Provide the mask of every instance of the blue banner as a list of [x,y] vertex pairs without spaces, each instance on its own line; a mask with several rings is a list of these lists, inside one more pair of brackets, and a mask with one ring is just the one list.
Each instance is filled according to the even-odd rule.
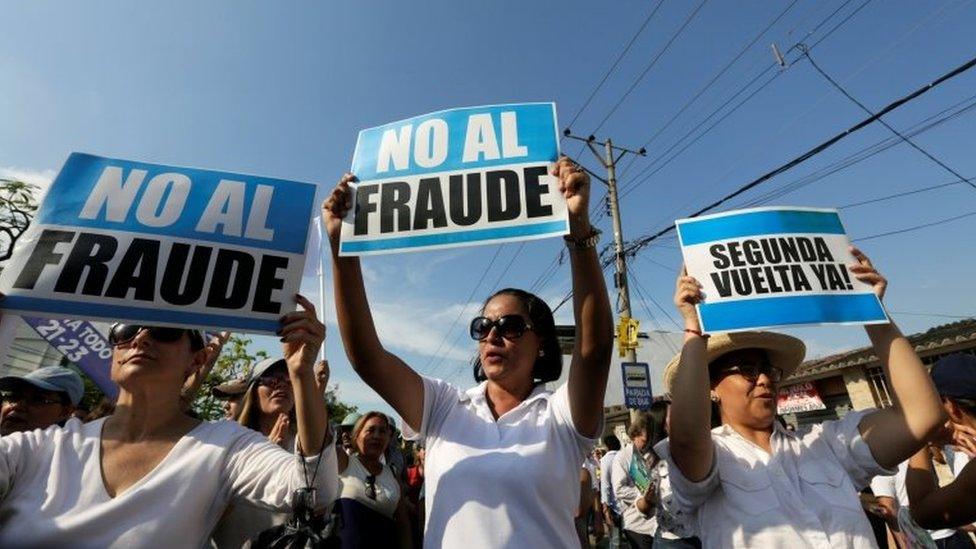
[[112,348],[108,341],[94,325],[84,320],[46,319],[23,316],[23,320],[51,345],[86,374],[104,394],[114,401],[118,393],[118,387],[111,379],[111,366]]
[[298,291],[316,188],[311,184],[226,172],[154,164],[73,153],[57,176],[28,232],[19,240],[14,255],[0,277],[0,290],[7,294],[3,308],[42,317],[98,318],[195,327],[273,333],[282,314],[295,309],[294,294]]
[[569,230],[565,203],[549,170],[560,155],[554,103],[531,103],[452,109],[424,115],[360,131],[351,170],[356,177],[354,206],[343,223],[340,250],[341,255],[359,255],[523,240],[563,235]]

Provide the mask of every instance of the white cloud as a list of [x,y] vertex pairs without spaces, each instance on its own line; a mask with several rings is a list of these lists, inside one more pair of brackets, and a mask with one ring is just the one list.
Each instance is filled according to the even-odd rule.
[[38,186],[39,190],[35,196],[38,202],[42,200],[57,173],[56,171],[51,169],[41,170],[37,170],[15,167],[0,166],[0,178],[17,180]]
[[404,300],[385,300],[372,303],[373,317],[380,337],[384,344],[392,349],[414,353],[425,357],[442,356],[450,360],[468,360],[472,354],[467,345],[452,345],[457,337],[465,332],[468,322],[481,303],[476,303],[448,305]]

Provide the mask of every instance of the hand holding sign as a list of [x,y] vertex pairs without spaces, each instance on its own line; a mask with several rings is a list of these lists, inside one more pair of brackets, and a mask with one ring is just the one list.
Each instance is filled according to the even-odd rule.
[[688,275],[686,267],[682,266],[682,271],[676,282],[676,289],[674,298],[674,302],[679,312],[684,320],[684,325],[685,329],[700,331],[701,329],[696,305],[702,301],[701,285],[695,278]]
[[310,374],[325,338],[325,325],[317,318],[315,306],[303,296],[296,294],[295,298],[297,302],[304,310],[292,312],[283,316],[281,320],[281,328],[277,333],[281,338],[283,355],[291,373],[298,373],[307,369]]
[[590,178],[584,169],[578,164],[566,156],[562,156],[553,168],[550,173],[559,178],[558,189],[566,200],[568,213],[570,218],[570,229],[574,237],[584,237],[589,236],[590,228],[589,217]]
[[850,250],[851,254],[858,260],[857,264],[848,267],[849,271],[854,275],[857,280],[871,285],[879,300],[883,300],[887,286],[887,281],[873,266],[869,258],[857,248],[851,245]]
[[342,221],[352,207],[352,191],[349,184],[356,181],[356,177],[350,173],[346,173],[342,177],[330,195],[322,204],[322,217],[330,243],[334,249],[338,250],[341,233]]

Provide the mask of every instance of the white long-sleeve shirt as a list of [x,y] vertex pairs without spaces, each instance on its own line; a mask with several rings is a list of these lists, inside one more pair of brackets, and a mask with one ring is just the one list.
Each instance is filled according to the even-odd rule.
[[[622,529],[653,536],[657,530],[657,520],[655,514],[644,515],[637,507],[638,500],[643,498],[643,494],[635,484],[631,471],[633,460],[645,458],[636,452],[633,444],[627,444],[615,456],[611,470],[611,481],[614,494],[622,516]],[[649,490],[656,490],[656,486],[652,485]]]
[[875,547],[873,532],[861,507],[858,492],[876,475],[893,473],[879,466],[857,428],[863,418],[871,410],[848,413],[841,421],[826,421],[801,438],[775,425],[771,440],[771,454],[741,436],[726,424],[711,431],[715,458],[706,478],[696,482],[688,480],[671,460],[667,439],[654,447],[657,454],[668,461],[674,505],[690,518],[705,547],[827,547],[864,548]]
[[[232,500],[241,500],[273,510],[290,511],[293,490],[305,486],[301,459],[269,442],[264,436],[230,421],[203,422],[182,437],[151,472],[113,499],[106,491],[101,471],[101,431],[104,420],[84,424],[73,418],[62,428],[56,427],[0,437],[0,547],[125,547],[203,547],[223,511]],[[318,504],[327,505],[338,495],[337,458],[331,444],[325,450],[313,485],[318,491]],[[306,458],[310,476],[316,457]]]

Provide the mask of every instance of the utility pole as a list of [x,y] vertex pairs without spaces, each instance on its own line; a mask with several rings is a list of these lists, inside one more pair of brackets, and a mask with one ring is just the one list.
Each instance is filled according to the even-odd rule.
[[[645,156],[647,151],[643,148],[636,151],[613,145],[612,140],[608,138],[602,144],[593,135],[583,138],[572,134],[568,127],[563,133],[565,137],[584,142],[608,172],[605,178],[587,170],[592,176],[607,185],[608,199],[614,234],[615,265],[614,284],[617,291],[617,303],[616,308],[619,319],[617,334],[618,347],[621,355],[629,362],[636,362],[636,340],[638,324],[632,319],[626,260],[616,177],[616,164],[628,153]],[[638,412],[634,409],[630,409],[630,420],[634,421]],[[602,145],[604,150],[600,151],[597,145]],[[625,337],[627,333],[632,333],[632,337]]]

